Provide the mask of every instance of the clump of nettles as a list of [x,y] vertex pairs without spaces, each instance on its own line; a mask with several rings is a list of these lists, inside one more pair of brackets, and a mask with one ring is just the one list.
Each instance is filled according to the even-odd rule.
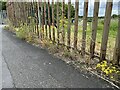
[[120,70],[119,72],[118,68],[114,67],[113,64],[106,62],[108,61],[104,61],[102,62],[97,64],[96,68],[99,73],[100,71],[102,75],[103,74],[113,80],[119,80],[120,76]]

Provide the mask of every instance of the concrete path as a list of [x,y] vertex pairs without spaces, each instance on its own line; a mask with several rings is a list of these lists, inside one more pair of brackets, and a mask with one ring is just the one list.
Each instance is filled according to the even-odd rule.
[[[1,90],[2,86],[2,30],[0,29],[0,89]],[[3,27],[0,27],[1,28]]]
[[[87,74],[84,73],[74,69],[72,66],[68,65],[64,62],[63,61],[56,58],[49,54],[48,53],[46,50],[39,48],[33,46],[20,39],[16,38],[14,34],[8,31],[2,30],[2,57],[4,58],[3,61],[3,67],[5,66],[6,68],[6,65],[8,69],[3,69],[2,74],[3,72],[3,78],[6,79],[5,81],[7,82],[7,80],[9,81],[12,83],[8,85],[6,85],[6,87],[25,88],[62,88],[66,87],[71,88],[112,88],[113,86],[103,80],[102,80],[95,76],[87,73]],[[10,73],[6,73],[9,69]],[[12,76],[12,80],[9,80],[11,76]],[[6,83],[3,83],[3,87],[4,85]],[[1,28],[0,26],[0,30],[1,32]],[[6,64],[4,63],[5,61],[6,63]],[[8,78],[8,79],[5,78],[9,77]],[[9,86],[10,85],[12,86]]]
[[1,28],[5,26],[4,25],[0,25],[0,67],[1,69],[0,70],[0,74],[1,80],[0,78],[1,83],[0,81],[1,88],[7,88],[5,87],[9,88],[13,88],[14,87],[13,82],[13,80],[9,70],[9,68],[6,63],[3,56],[2,55],[2,29]]

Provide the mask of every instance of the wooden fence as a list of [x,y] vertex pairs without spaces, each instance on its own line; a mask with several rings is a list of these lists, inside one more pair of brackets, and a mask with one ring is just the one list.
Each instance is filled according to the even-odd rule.
[[[97,2],[94,2],[94,8],[93,19],[91,23],[92,24],[91,31],[91,35],[90,42],[89,46],[87,46],[87,42],[86,38],[87,38],[86,34],[87,30],[88,8],[88,0],[85,0],[84,5],[84,11],[83,20],[82,29],[81,27],[82,32],[81,36],[82,38],[80,43],[78,39],[81,37],[78,37],[79,29],[79,24],[78,26],[79,18],[79,14],[78,16],[79,10],[79,0],[75,0],[75,4],[74,2],[75,8],[75,12],[74,23],[71,22],[71,0],[68,0],[68,11],[67,9],[68,15],[69,16],[65,17],[65,0],[62,0],[62,2],[54,2],[54,0],[52,0],[52,2],[51,4],[50,0],[41,0],[38,2],[7,2],[7,12],[9,20],[13,23],[16,27],[19,26],[19,23],[23,23],[23,24],[27,23],[29,25],[31,16],[34,19],[35,25],[32,32],[37,33],[37,35],[41,40],[46,39],[53,41],[53,43],[57,43],[59,45],[63,44],[61,45],[67,46],[68,49],[72,48],[81,52],[81,54],[83,57],[87,54],[88,56],[89,54],[91,58],[97,57],[95,56],[99,57],[100,61],[107,59],[106,56],[107,47],[109,35],[110,27],[111,15],[112,11],[113,1],[107,1],[105,13],[104,22],[103,32],[101,40],[102,40],[100,44],[101,48],[100,50],[100,54],[96,55],[96,51],[95,51],[97,35],[98,19],[99,8],[100,4],[100,0],[94,0]],[[115,44],[114,51],[113,60],[112,60],[115,64],[119,64],[120,62],[120,18],[119,16],[118,23],[118,29],[115,31],[117,32]],[[71,30],[73,25],[74,24],[73,34],[71,34],[72,30]],[[86,47],[89,47],[89,51],[86,50]],[[56,16],[55,16],[54,12],[56,9]],[[60,3],[62,4],[62,8],[60,7]],[[66,24],[65,20],[69,21]],[[62,9],[62,12],[60,12],[60,9]],[[79,47],[78,44],[82,45]],[[53,5],[56,4],[56,7]],[[56,0],[58,1],[60,0]]]

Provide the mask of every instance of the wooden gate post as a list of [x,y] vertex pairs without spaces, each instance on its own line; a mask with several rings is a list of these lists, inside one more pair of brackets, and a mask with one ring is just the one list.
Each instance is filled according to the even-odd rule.
[[111,2],[108,0],[107,3],[106,10],[104,23],[104,27],[102,37],[101,49],[100,56],[100,61],[107,59],[106,58],[106,54],[107,44],[109,32],[110,24],[111,17],[112,7],[113,3],[112,0],[111,1]]

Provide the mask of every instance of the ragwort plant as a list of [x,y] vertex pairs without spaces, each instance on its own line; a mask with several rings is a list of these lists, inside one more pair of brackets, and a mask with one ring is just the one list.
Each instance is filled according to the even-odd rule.
[[115,67],[114,67],[112,63],[108,63],[108,62],[104,60],[103,62],[97,64],[96,69],[100,72],[102,73],[106,76],[113,80],[118,80],[118,79],[120,76],[120,71]]

